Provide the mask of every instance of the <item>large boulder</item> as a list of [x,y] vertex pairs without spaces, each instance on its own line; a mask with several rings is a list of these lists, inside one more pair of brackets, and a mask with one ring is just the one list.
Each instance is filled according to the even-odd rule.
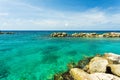
[[82,70],[77,68],[72,68],[70,71],[71,76],[75,79],[73,80],[89,80],[88,77],[89,79],[89,74]]
[[89,79],[87,80],[120,80],[120,78],[111,74],[103,73],[94,73],[89,75]]
[[110,64],[109,66],[111,70],[112,73],[118,76],[120,76],[120,64]]
[[120,64],[120,55],[112,53],[105,53],[104,57],[107,59],[108,59],[109,63]]
[[95,57],[92,59],[91,60],[88,66],[89,70],[87,71],[91,73],[100,72],[104,72],[102,73],[106,72],[106,68],[108,64],[108,61],[105,59],[101,57]]

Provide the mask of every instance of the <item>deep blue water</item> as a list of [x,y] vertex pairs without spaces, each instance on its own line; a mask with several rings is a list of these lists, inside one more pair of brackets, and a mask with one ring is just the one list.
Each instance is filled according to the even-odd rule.
[[[53,75],[56,73],[61,72],[67,70],[67,66],[66,65],[71,62],[76,62],[83,58],[85,56],[92,56],[99,53],[99,54],[103,54],[107,52],[112,52],[118,54],[120,54],[120,38],[74,38],[70,37],[62,38],[53,38],[49,37],[49,34],[56,31],[15,31],[14,30],[15,34],[6,34],[0,35],[0,80],[53,80]],[[110,31],[80,31],[83,32],[95,32],[99,33],[112,32]],[[75,32],[81,32],[79,31],[63,31],[61,32],[66,32],[70,34],[74,33]]]

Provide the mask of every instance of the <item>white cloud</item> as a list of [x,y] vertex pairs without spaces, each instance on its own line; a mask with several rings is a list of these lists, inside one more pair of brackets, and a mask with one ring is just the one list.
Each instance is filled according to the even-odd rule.
[[[10,4],[6,7],[5,6],[1,6],[8,12],[6,13],[0,13],[0,16],[9,16],[7,17],[2,17],[4,18],[0,19],[1,29],[114,29],[120,29],[120,13],[113,13],[111,14],[107,12],[100,10],[97,8],[90,9],[86,11],[82,12],[63,12],[51,10],[47,8],[32,6],[32,5],[20,2],[13,2],[9,1],[8,4]],[[1,2],[0,4],[2,4]],[[13,9],[14,7],[14,11]],[[1,9],[0,11],[2,11]]]
[[8,13],[6,13],[0,12],[0,16],[8,16]]

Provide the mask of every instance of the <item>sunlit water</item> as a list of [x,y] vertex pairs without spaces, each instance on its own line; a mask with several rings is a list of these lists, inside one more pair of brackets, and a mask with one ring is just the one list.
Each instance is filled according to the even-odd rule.
[[[49,34],[52,32],[35,32],[31,31],[33,32],[15,32],[15,34],[8,34],[0,35],[0,80],[53,80],[53,74],[68,70],[66,65],[71,62],[76,62],[83,58],[81,57],[88,56],[92,56],[99,53],[100,54],[102,54],[106,52],[111,52],[115,53],[120,54],[120,38],[73,38],[69,37],[65,38],[53,38],[49,37]],[[74,33],[72,32],[67,32],[70,33]]]

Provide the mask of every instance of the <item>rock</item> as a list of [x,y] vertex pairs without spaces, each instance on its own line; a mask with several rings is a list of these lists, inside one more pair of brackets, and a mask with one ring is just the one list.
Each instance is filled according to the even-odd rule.
[[73,80],[88,80],[89,76],[88,78],[89,74],[80,69],[76,68],[74,68],[70,70],[70,72],[71,76],[75,79]]
[[110,64],[109,66],[111,70],[112,73],[118,76],[120,76],[120,64]]
[[120,78],[111,74],[103,73],[94,73],[89,75],[89,80],[120,80]]
[[95,38],[93,37],[98,37],[98,34],[96,33],[88,33],[87,32],[86,37]]
[[6,34],[14,34],[14,32],[6,32]]
[[104,33],[103,36],[106,37],[111,38],[116,37],[120,37],[120,33],[116,32],[111,32],[109,33]]
[[55,74],[54,76],[54,80],[63,80],[63,76],[62,78],[61,74]]
[[70,73],[74,79],[75,80],[120,80],[120,78],[114,75],[106,73],[95,73],[89,74],[80,69],[76,68],[74,68],[70,70]]
[[4,34],[4,32],[0,32],[0,34]]
[[74,33],[73,32],[72,37],[79,37],[79,34],[78,33]]
[[66,72],[62,74],[63,80],[74,80],[70,74],[68,70],[67,72]]
[[64,32],[62,33],[63,37],[67,36],[67,33]]
[[120,55],[112,53],[105,53],[104,57],[107,59],[108,59],[109,63],[120,64]]
[[89,68],[88,72],[92,73],[99,72],[104,72],[102,73],[106,72],[106,66],[108,65],[108,61],[105,59],[101,57],[95,57],[92,59],[91,60],[88,67]]
[[96,33],[74,33],[73,32],[72,37],[86,37],[91,38],[98,37],[98,34]]
[[[80,32],[82,33],[74,33],[70,36],[75,37],[80,37],[85,38],[83,37],[88,38],[104,38],[102,37],[109,38],[113,38],[118,37],[116,38],[120,37],[120,33],[116,32],[105,33],[101,34],[95,33],[84,33]],[[68,34],[64,32],[55,32],[51,34],[51,37],[64,37],[68,36]]]
[[63,32],[55,32],[50,35],[52,37],[66,37],[67,35],[67,33]]
[[98,35],[99,38],[103,38],[103,35]]
[[82,69],[87,70],[87,66],[88,68],[87,64],[88,65],[90,61],[93,57],[86,57],[88,56],[85,57],[81,60],[79,61],[77,66]]

